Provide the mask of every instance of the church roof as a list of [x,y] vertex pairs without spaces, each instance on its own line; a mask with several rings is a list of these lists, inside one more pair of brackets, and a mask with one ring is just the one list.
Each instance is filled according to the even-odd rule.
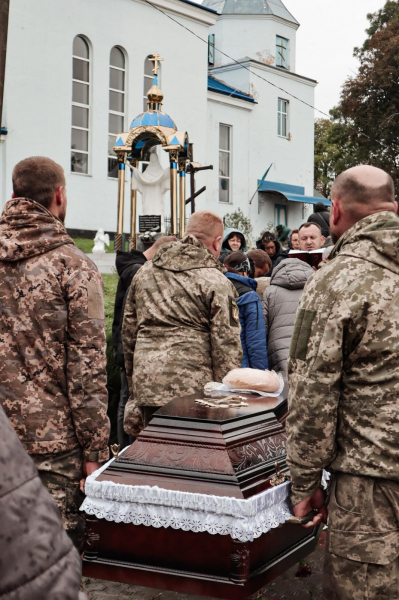
[[138,115],[131,123],[130,128],[142,126],[158,126],[170,128],[177,129],[175,124],[170,116],[164,113],[155,111],[157,112],[144,112]]
[[204,0],[202,5],[216,9],[219,14],[266,14],[273,15],[295,24],[299,25],[298,21],[293,16],[286,8],[281,0],[208,0]]
[[230,86],[212,76],[208,75],[208,90],[214,92],[220,93],[229,96],[250,102],[254,103],[255,100],[252,96]]

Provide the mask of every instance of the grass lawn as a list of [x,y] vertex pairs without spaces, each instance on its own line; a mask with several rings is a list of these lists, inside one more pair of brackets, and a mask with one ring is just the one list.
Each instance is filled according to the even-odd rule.
[[112,328],[112,324],[114,312],[114,307],[116,291],[119,278],[117,274],[101,274],[104,282],[104,302],[106,321],[106,329],[107,337],[111,332]]
[[117,415],[117,408],[119,400],[120,390],[120,370],[114,359],[112,344],[112,324],[114,312],[114,305],[117,286],[119,278],[117,274],[102,274],[104,285],[104,302],[106,322],[107,356],[107,378],[108,398],[109,402],[108,407],[108,414],[111,424],[111,429],[110,444],[117,442],[117,425],[116,421]]
[[[91,254],[94,246],[94,240],[82,238],[73,238],[75,243],[78,248],[87,254]],[[114,240],[110,241],[110,245],[105,247],[107,253],[113,253],[114,251]]]

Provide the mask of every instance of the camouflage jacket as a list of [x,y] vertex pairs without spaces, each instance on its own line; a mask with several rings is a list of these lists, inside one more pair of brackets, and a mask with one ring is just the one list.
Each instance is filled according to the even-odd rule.
[[16,431],[29,453],[58,453],[82,445],[86,461],[106,460],[108,456],[109,421],[106,415],[107,407],[105,337],[102,279],[96,267],[74,244],[61,222],[36,202],[21,197],[7,202],[0,223],[0,401]]
[[52,498],[41,482],[33,461],[28,456],[0,405],[0,476],[1,486],[0,505],[2,542],[0,546],[0,599],[5,600],[77,600],[81,579],[81,563],[79,555],[67,533],[63,530],[60,512]]
[[362,219],[344,234],[333,249],[330,261],[308,281],[299,306],[290,350],[289,369],[289,404],[287,456],[292,475],[294,504],[309,496],[319,485],[323,468],[345,473],[389,479],[399,481],[399,219],[393,212],[380,212]]
[[177,396],[203,392],[203,386],[210,381],[221,381],[230,369],[240,367],[242,358],[238,312],[235,305],[236,291],[224,275],[225,269],[217,259],[193,236],[186,236],[182,241],[165,243],[155,255],[153,261],[145,263],[134,278],[127,297],[122,332],[126,368],[129,385],[138,406],[162,406]]

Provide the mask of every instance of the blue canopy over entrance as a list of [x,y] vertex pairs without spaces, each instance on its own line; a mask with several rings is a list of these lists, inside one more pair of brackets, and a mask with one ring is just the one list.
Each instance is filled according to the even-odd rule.
[[297,186],[275,182],[258,180],[258,192],[267,192],[281,195],[289,201],[314,204],[321,202],[327,206],[331,206],[331,202],[324,198],[311,196],[307,196],[304,194],[305,188],[301,186]]

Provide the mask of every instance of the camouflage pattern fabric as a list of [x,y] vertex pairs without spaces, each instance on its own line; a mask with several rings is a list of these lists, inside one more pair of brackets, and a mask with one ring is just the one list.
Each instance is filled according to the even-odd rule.
[[0,223],[0,400],[16,432],[30,454],[56,454],[81,447],[85,461],[104,461],[108,459],[109,422],[106,415],[107,407],[105,338],[102,278],[94,264],[76,247],[60,221],[39,204],[28,199],[18,198],[7,202]]
[[237,297],[235,289],[224,275],[225,269],[221,264],[194,236],[188,235],[182,241],[165,243],[158,251],[152,261],[143,265],[133,280],[127,297],[122,332],[127,377],[137,406],[162,406],[176,397],[202,392],[205,384],[210,381],[221,381],[230,369],[240,367],[242,358],[239,320],[235,316],[232,303]]
[[40,480],[35,466],[23,447],[0,405],[0,483],[1,487],[0,500],[0,600],[77,600],[81,578],[81,561],[78,553],[63,530],[59,512]]
[[51,495],[61,514],[63,526],[68,535],[71,539],[78,551],[82,551],[83,547],[85,527],[85,519],[84,514],[78,510],[84,499],[84,495],[79,489],[80,481],[84,476],[82,468],[83,464],[83,453],[81,448],[78,448],[57,454],[33,454],[31,457],[37,469],[42,482]]
[[300,302],[290,350],[289,367],[289,404],[290,414],[287,420],[287,456],[292,478],[292,498],[294,505],[309,496],[319,486],[323,467],[334,471],[390,480],[399,481],[399,220],[393,212],[380,212],[360,220],[341,237],[334,248],[329,262],[309,279]]
[[356,476],[338,473],[334,476],[328,505],[329,523],[324,574],[323,592],[325,600],[353,600],[376,599],[398,600],[399,596],[399,483],[387,480]]

